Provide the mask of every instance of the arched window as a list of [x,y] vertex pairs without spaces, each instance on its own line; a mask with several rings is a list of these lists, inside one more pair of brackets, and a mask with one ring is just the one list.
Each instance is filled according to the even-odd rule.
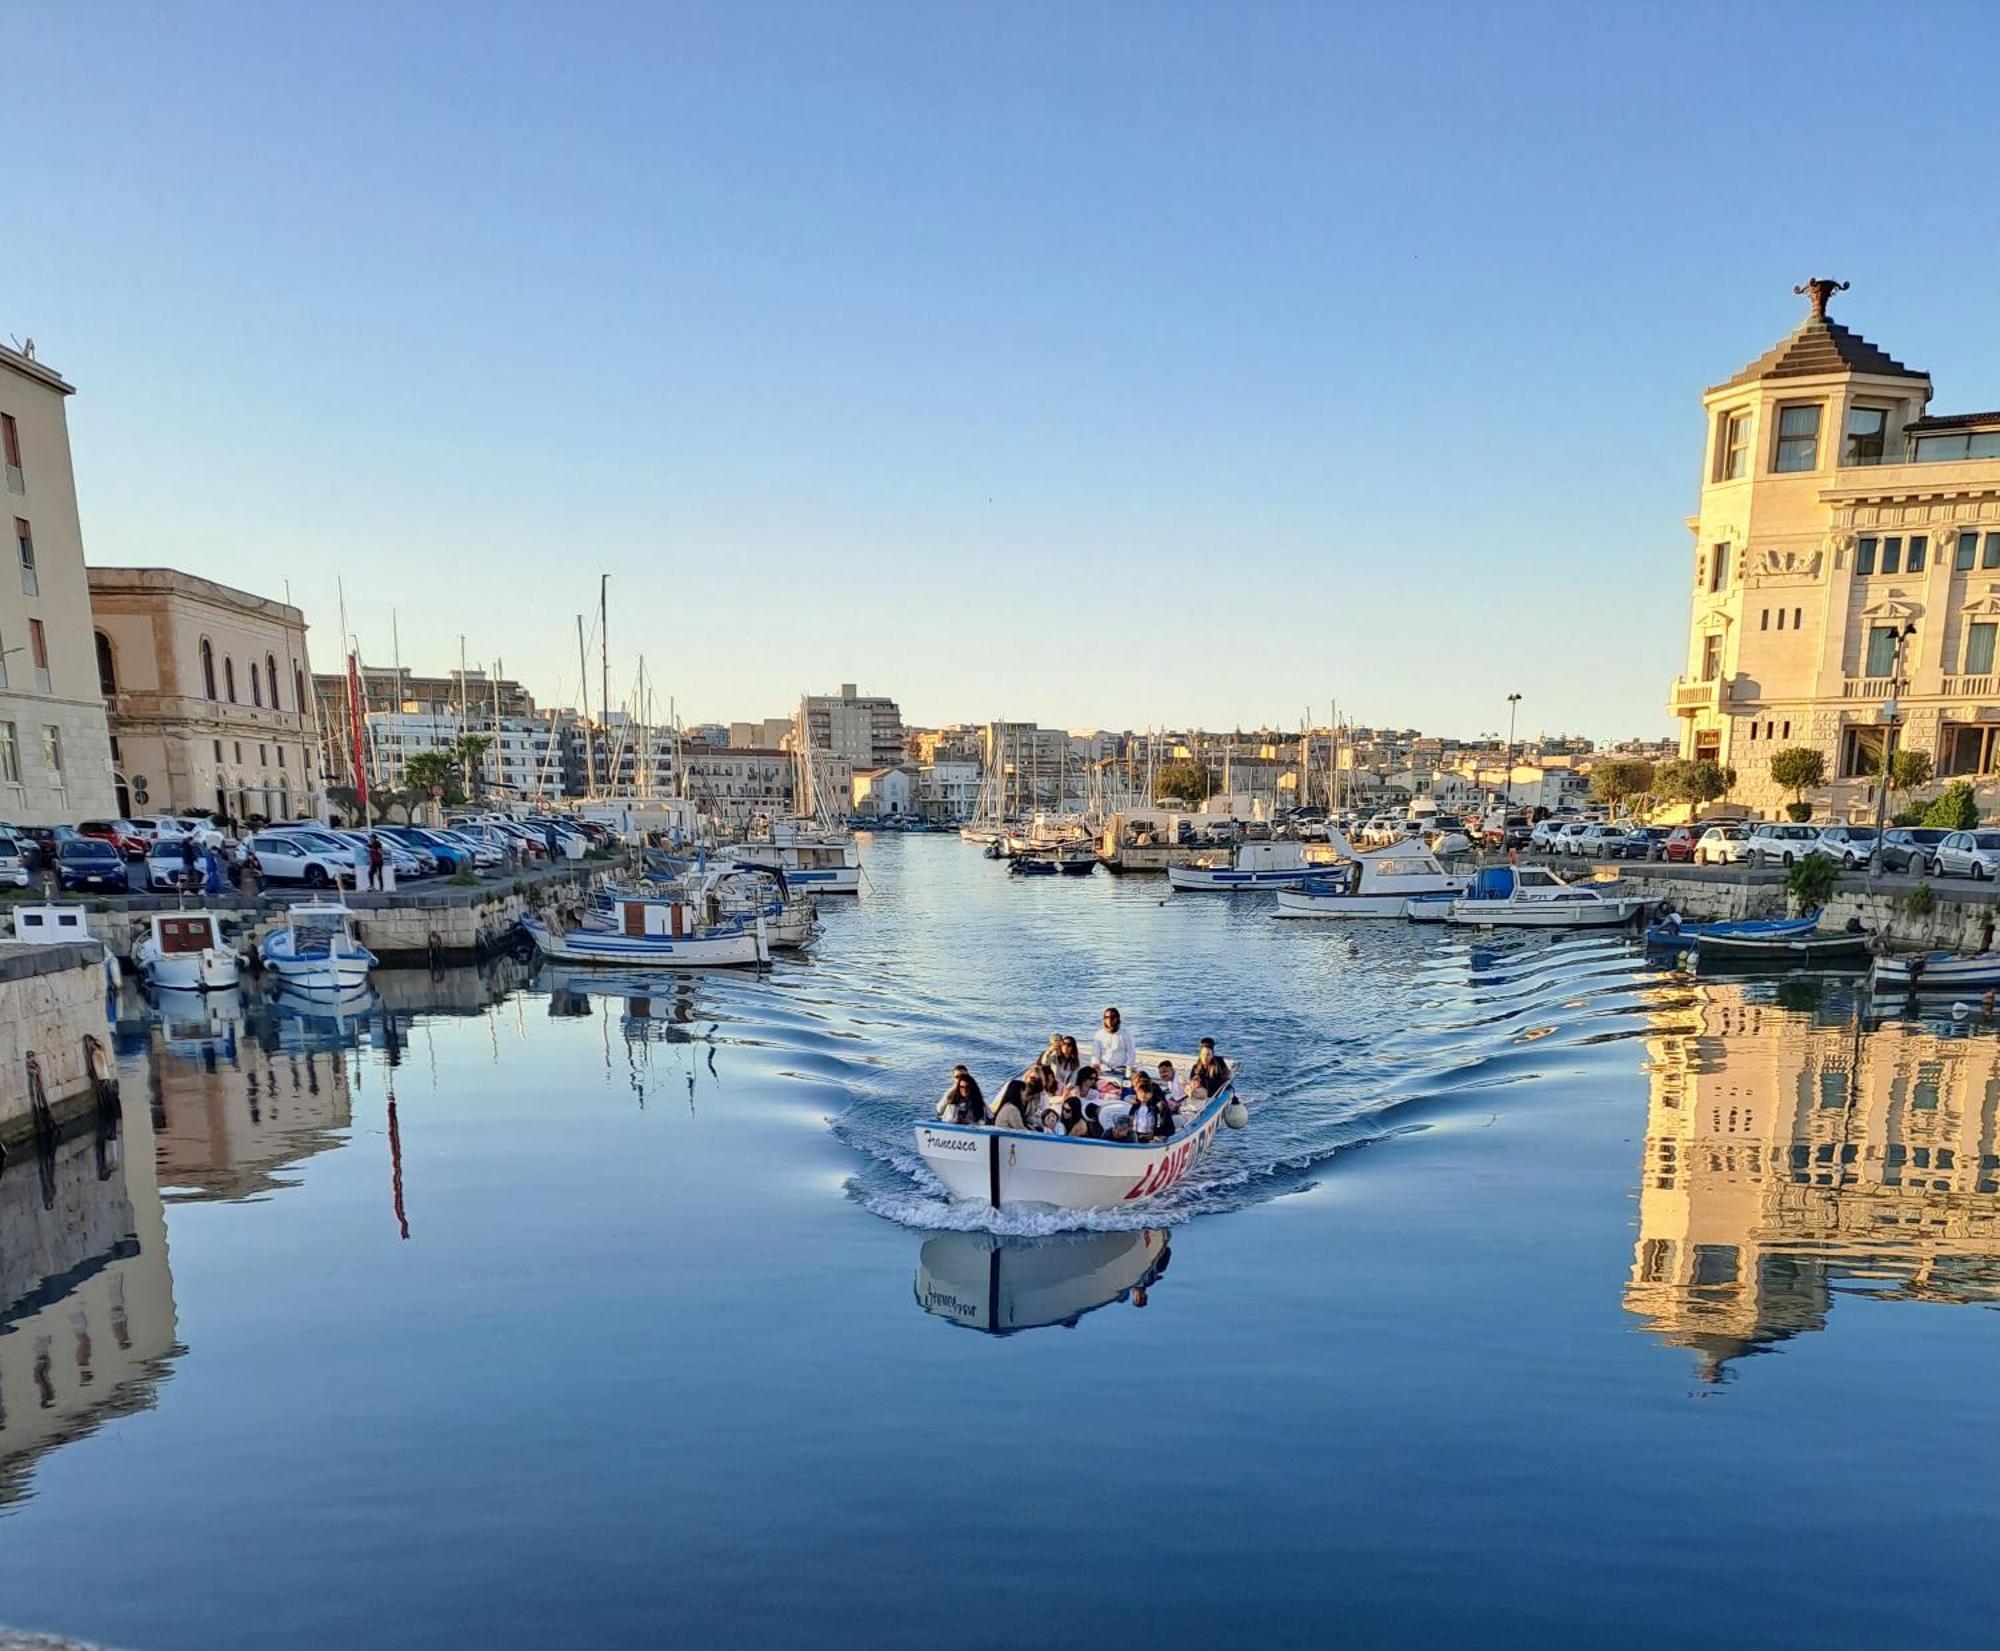
[[224,677],[226,696],[229,703],[237,703],[237,694],[233,658],[226,657],[224,661]]
[[205,696],[212,701],[217,698],[213,648],[208,638],[203,638],[198,645],[204,682]]
[[274,711],[281,709],[278,671],[274,656],[267,654],[265,669],[269,690],[271,707]]
[[101,693],[107,698],[113,696],[117,691],[115,664],[111,643],[106,634],[98,630],[95,634],[95,643]]
[[254,660],[249,665],[250,686],[254,705],[261,708],[263,701],[262,685],[258,666]]

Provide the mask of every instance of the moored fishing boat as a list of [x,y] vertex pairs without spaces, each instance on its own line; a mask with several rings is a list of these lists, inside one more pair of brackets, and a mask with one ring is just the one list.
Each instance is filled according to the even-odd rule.
[[1856,928],[1849,931],[1818,931],[1789,935],[1753,935],[1707,934],[1695,942],[1694,955],[1696,970],[1745,965],[1760,966],[1776,964],[1817,967],[1857,966],[1868,960],[1874,937]]
[[133,963],[148,984],[174,989],[205,991],[236,986],[240,978],[241,958],[223,936],[219,915],[205,910],[184,910],[152,914],[148,933],[132,950]]
[[[1241,1127],[1247,1116],[1238,1100],[1242,1070],[1233,1066],[1228,1079],[1214,1095],[1182,1104],[1182,1120],[1172,1135],[1158,1140],[1124,1142],[970,1124],[920,1122],[915,1129],[916,1145],[926,1164],[955,1199],[1000,1209],[1028,1205],[1075,1209],[1117,1207],[1151,1198],[1170,1188],[1211,1149],[1220,1126]],[[1172,1060],[1179,1071],[1193,1070],[1194,1057],[1143,1050],[1137,1064],[1150,1072],[1161,1060]]]
[[1188,864],[1167,866],[1170,888],[1182,892],[1261,892],[1302,885],[1314,877],[1327,877],[1337,858],[1330,845],[1307,845],[1294,841],[1246,841],[1227,851],[1201,856]]
[[285,925],[264,936],[258,949],[264,970],[299,991],[338,993],[362,988],[379,960],[354,934],[351,911],[338,902],[313,902],[289,906]]
[[615,908],[620,899],[684,900],[711,921],[762,912],[769,944],[775,949],[802,950],[810,941],[817,926],[817,903],[790,887],[788,876],[778,867],[754,866],[739,862],[723,866],[651,853],[646,862],[654,880],[637,885],[608,884],[596,894],[582,916],[580,927],[609,931],[620,923]]
[[1342,834],[1329,830],[1328,842],[1345,855],[1343,862],[1323,868],[1322,873],[1296,886],[1278,890],[1276,916],[1283,918],[1405,918],[1412,898],[1449,897],[1463,894],[1469,888],[1469,879],[1447,873],[1434,854],[1413,840],[1380,849],[1354,851]]
[[857,845],[852,836],[809,836],[781,830],[769,840],[733,844],[716,851],[716,862],[751,869],[777,869],[783,872],[789,885],[805,893],[858,894],[862,872]]
[[1968,956],[1943,951],[1891,954],[1875,958],[1870,988],[1877,992],[1899,992],[1956,990],[1981,992],[2000,988],[2000,952],[1989,952]]
[[1452,901],[1446,920],[1454,925],[1550,928],[1612,927],[1633,920],[1651,901],[1651,896],[1601,888],[1589,883],[1569,883],[1541,867],[1492,866],[1480,870],[1467,894]]
[[565,962],[625,968],[675,968],[753,966],[769,963],[770,949],[761,912],[729,917],[706,925],[686,902],[627,897],[614,901],[614,927],[607,929],[578,927],[557,931],[531,914],[522,918],[520,926],[543,956]]

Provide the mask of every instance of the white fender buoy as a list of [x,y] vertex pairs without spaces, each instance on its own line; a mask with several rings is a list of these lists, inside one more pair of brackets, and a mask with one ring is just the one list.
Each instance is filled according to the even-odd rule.
[[1248,1121],[1247,1108],[1240,1099],[1232,1099],[1225,1109],[1223,1115],[1223,1123],[1232,1130],[1244,1128]]
[[1972,1011],[1969,1005],[1962,1001],[1956,1001],[1951,1005],[1950,1014],[1954,1020],[1962,1020],[1967,1018],[1971,1015]]

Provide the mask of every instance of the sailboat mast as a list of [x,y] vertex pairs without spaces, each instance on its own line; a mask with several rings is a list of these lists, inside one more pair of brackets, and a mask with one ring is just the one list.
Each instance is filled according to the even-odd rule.
[[583,616],[579,614],[577,618],[577,636],[579,652],[580,682],[582,705],[582,726],[585,744],[587,796],[594,798],[597,793],[594,748],[594,733],[591,725],[588,692],[588,675]]
[[[607,608],[608,572],[600,575],[600,649],[601,683],[600,705],[602,713],[608,718],[609,707],[608,670],[608,615]],[[615,773],[608,777],[608,788],[615,791]]]

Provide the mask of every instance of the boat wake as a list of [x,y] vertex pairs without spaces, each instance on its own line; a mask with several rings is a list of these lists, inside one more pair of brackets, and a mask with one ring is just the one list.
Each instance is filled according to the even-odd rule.
[[[1205,981],[1211,1025],[1245,1069],[1250,1126],[1218,1137],[1218,1145],[1165,1194],[1128,1209],[1000,1210],[950,1200],[920,1160],[912,1135],[954,1059],[964,1059],[983,1080],[1004,1072],[1021,1051],[967,1045],[927,1063],[901,1059],[850,1077],[854,1098],[833,1120],[834,1131],[865,1163],[845,1184],[849,1195],[870,1212],[914,1230],[991,1232],[1011,1236],[1168,1227],[1316,1186],[1338,1154],[1444,1124],[1457,1113],[1494,1113],[1509,1087],[1574,1074],[1601,1060],[1631,1061],[1615,1047],[1650,1031],[1687,996],[1682,978],[1648,970],[1638,950],[1623,936],[1518,933],[1487,938],[1369,925],[1369,932],[1338,933],[1293,949],[1282,961],[1295,972],[1280,1008],[1213,1002],[1214,980]],[[904,1024],[897,1045],[916,1056],[933,1044],[932,1013],[962,1031],[974,1018],[931,1003]],[[1142,1023],[1163,1043],[1176,1034],[1149,1014]]]

